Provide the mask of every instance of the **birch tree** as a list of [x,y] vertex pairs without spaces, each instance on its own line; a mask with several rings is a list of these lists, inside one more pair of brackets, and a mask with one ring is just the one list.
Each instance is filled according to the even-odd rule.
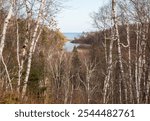
[[9,23],[13,13],[14,1],[12,0],[10,0],[10,4],[7,16],[4,21],[2,32],[1,36],[0,47],[0,62],[1,60],[5,68],[5,72],[6,70],[8,81],[9,79],[8,83],[12,92],[13,89],[12,84],[9,73],[7,68],[7,64],[6,66],[3,56],[3,51],[5,46],[5,42],[7,29],[9,25]]
[[129,80],[129,84],[128,82],[129,88],[130,100],[131,104],[133,100],[133,95],[132,86],[133,82],[132,77],[132,73],[131,58],[131,51],[130,36],[130,25],[129,16],[130,18],[129,7],[130,5],[128,0],[124,0],[126,1],[119,1],[119,3],[118,3],[121,10],[120,9],[122,16],[121,16],[123,20],[124,18],[123,23],[124,24],[125,24],[126,31],[127,45],[125,45],[122,43],[121,42],[122,47],[127,48],[128,48],[128,72],[129,78],[128,78]]
[[[110,12],[111,10],[110,5],[106,5],[99,9],[98,13],[94,13],[94,15],[92,17],[94,22],[94,26],[100,30],[103,30],[104,32],[104,44],[103,44],[105,52],[106,68],[106,75],[104,80],[103,95],[103,102],[104,104],[108,102],[108,94],[107,96],[108,92],[108,88],[111,80],[112,70],[112,54],[113,48],[114,38],[113,34],[111,35],[113,36],[107,36],[106,34],[106,30],[110,28],[111,28],[111,16]],[[109,44],[109,49],[107,49],[108,47],[108,42]],[[113,33],[113,30],[112,28],[111,31]]]
[[[25,39],[23,45],[21,49],[19,49],[19,38],[18,36],[20,35],[17,35],[18,39],[17,37],[17,50],[19,54],[17,56],[18,64],[19,68],[18,73],[18,81],[17,90],[19,95],[20,91],[20,87],[22,76],[22,74],[24,66],[24,62],[26,58],[27,54],[27,50],[28,52],[27,48],[30,40],[29,41],[30,35],[31,23],[32,15],[33,7],[30,6],[34,6],[35,3],[31,3],[33,4],[31,5],[30,1],[26,0],[24,2],[27,15],[26,22],[26,26]],[[18,31],[17,33],[19,33]]]
[[36,26],[34,30],[34,33],[33,33],[31,45],[29,51],[28,60],[26,74],[24,82],[24,85],[22,91],[22,99],[24,97],[26,93],[28,80],[30,72],[31,67],[32,57],[34,49],[34,46],[38,40],[37,39],[39,38],[36,38],[38,33],[39,25],[40,27],[40,22],[42,19],[42,12],[44,8],[45,4],[45,0],[42,0],[40,6],[37,20],[36,21]]
[[6,17],[4,21],[3,28],[1,36],[0,49],[0,61],[2,59],[2,55],[5,44],[5,41],[7,29],[11,18],[13,13],[13,0],[10,0],[10,4],[7,17]]
[[[120,67],[121,80],[123,83],[124,87],[125,101],[124,103],[127,103],[126,102],[128,98],[127,97],[127,87],[125,78],[123,65],[122,58],[121,48],[120,39],[118,26],[118,22],[116,8],[117,8],[116,5],[116,0],[112,0],[112,16],[113,22],[114,32],[115,40],[117,41],[117,45],[118,57],[119,69]],[[122,101],[121,99],[121,103],[123,103]]]
[[79,74],[79,77],[78,75],[81,85],[82,83],[85,88],[86,95],[87,99],[86,100],[87,104],[90,104],[92,100],[92,94],[93,96],[95,92],[98,87],[98,85],[94,83],[96,82],[97,84],[97,80],[94,80],[94,74],[96,70],[96,65],[93,63],[87,60],[87,58],[84,58],[83,65],[84,63],[85,71],[85,80],[83,80],[80,76]]
[[136,30],[135,30],[137,38],[136,41],[136,51],[135,74],[136,89],[137,103],[143,103],[141,99],[145,94],[146,92],[146,97],[143,98],[147,98],[149,91],[148,93],[143,90],[147,90],[147,88],[150,88],[146,85],[148,84],[147,81],[148,81],[146,75],[147,68],[146,55],[146,49],[148,41],[149,25],[149,11],[150,1],[146,0],[141,1],[137,0],[133,1],[134,0],[130,0],[134,11],[132,14],[134,19],[135,19],[136,25]]

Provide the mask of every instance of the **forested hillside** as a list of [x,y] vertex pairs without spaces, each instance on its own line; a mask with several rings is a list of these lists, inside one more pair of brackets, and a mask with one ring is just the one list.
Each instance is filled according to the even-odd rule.
[[93,26],[97,27],[97,32],[92,32],[84,33],[79,39],[75,39],[73,42],[90,45],[87,47],[82,46],[74,47],[73,52],[67,52],[63,49],[63,45],[66,39],[57,27],[57,23],[55,20],[56,15],[60,12],[62,2],[58,0],[2,0],[0,2],[0,98],[0,103],[50,103],[55,104],[59,103],[68,104],[80,103],[91,104],[95,103],[110,104],[118,104],[129,103],[133,104],[140,103],[150,103],[150,39],[150,0],[112,0],[106,5],[99,8],[98,12],[94,12],[91,16],[93,22]]
[[47,70],[47,64],[49,61],[49,57],[52,52],[57,52],[61,50],[66,39],[62,33],[57,28],[57,24],[54,17],[58,12],[60,8],[59,1],[51,0],[34,1],[26,0],[1,0],[0,5],[0,36],[1,41],[0,46],[0,94],[1,98],[0,99],[0,103],[39,103],[44,101],[42,100],[38,100],[41,94],[46,90],[45,81],[48,75]]

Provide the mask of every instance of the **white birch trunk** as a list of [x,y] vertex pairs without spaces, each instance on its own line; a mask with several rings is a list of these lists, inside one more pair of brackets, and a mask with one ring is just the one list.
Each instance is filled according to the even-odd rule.
[[[106,32],[104,30],[104,46],[105,52],[105,56],[106,66],[108,63],[107,50],[107,41],[106,36]],[[106,30],[106,29],[105,28],[105,30]]]
[[24,63],[27,52],[27,48],[29,41],[29,34],[31,23],[32,12],[32,8],[29,8],[27,4],[27,0],[26,3],[26,5],[27,19],[26,18],[27,22],[26,29],[25,40],[20,53],[20,79],[21,77],[24,66]]
[[74,87],[72,83],[71,85],[71,89],[70,100],[70,104],[72,104],[73,97]]
[[[109,48],[109,52],[108,55],[109,53],[108,57],[107,57],[106,56],[105,54],[105,59],[106,58],[108,59],[106,60],[107,62],[107,69],[105,78],[104,82],[103,93],[103,104],[107,104],[107,92],[111,78],[112,72],[112,53],[113,49],[114,37],[114,30],[112,27],[111,32],[111,36]],[[107,53],[107,47],[106,49],[107,45],[105,48],[106,48],[105,51],[105,53]],[[106,42],[106,37],[105,40]],[[112,22],[111,23],[112,25]]]
[[[70,82],[68,81],[70,81],[69,77],[66,77],[66,79],[64,83],[66,84],[64,84],[65,88],[64,86],[65,90],[65,95],[64,100],[64,104],[67,104],[68,103],[69,91]],[[69,76],[68,74],[67,76]]]
[[131,51],[130,36],[130,28],[128,16],[128,12],[127,8],[128,4],[127,6],[127,1],[125,1],[125,7],[124,5],[125,9],[124,8],[125,16],[126,28],[127,36],[127,40],[128,46],[127,44],[128,48],[128,66],[129,80],[129,84],[130,98],[130,103],[133,103],[133,98],[132,83],[132,73],[131,58]]
[[36,38],[38,31],[41,19],[42,15],[42,10],[44,9],[45,1],[46,0],[42,0],[41,3],[39,11],[39,15],[38,16],[36,25],[33,35],[31,44],[29,52],[27,66],[26,75],[24,81],[24,85],[22,91],[22,97],[23,99],[26,93],[27,87],[27,85],[28,81],[31,67],[32,58],[34,47],[35,46],[37,41],[36,42],[37,39]]
[[0,61],[2,59],[2,55],[5,44],[6,33],[8,26],[10,20],[13,12],[13,7],[12,3],[11,3],[7,17],[5,19],[3,28],[1,37],[0,48]]
[[18,20],[17,23],[17,32],[16,30],[17,34],[17,55],[18,69],[18,79],[17,86],[17,90],[18,96],[20,94],[20,90],[21,78],[21,66],[19,52],[19,31]]
[[[7,76],[8,80],[8,84],[10,88],[11,92],[13,92],[12,82],[7,68],[7,65],[5,64],[3,56],[1,57],[2,61],[2,62],[4,66]],[[5,84],[7,85],[7,83]],[[6,87],[7,87],[8,86],[6,86]]]
[[120,40],[119,36],[118,23],[116,15],[116,0],[112,0],[112,16],[114,24],[115,38],[117,42],[118,56],[118,60],[120,69],[121,77],[121,81],[123,81],[124,87],[125,98],[125,102],[127,102],[127,98],[128,100],[127,95],[127,90],[125,78],[124,73],[123,65],[122,60],[121,47]]
[[114,39],[112,36],[112,39],[110,41],[109,51],[108,64],[107,74],[104,81],[103,95],[103,103],[106,104],[107,103],[106,98],[107,100],[107,92],[110,80],[112,72],[112,53],[113,47]]
[[92,76],[95,70],[95,66],[91,63],[88,64],[88,62],[86,62],[86,83],[87,97],[87,103],[90,104],[91,100],[91,95],[93,94],[95,87],[93,87],[91,86],[92,80]]
[[9,73],[7,67],[7,66],[4,61],[3,57],[2,53],[3,55],[3,51],[5,44],[6,34],[10,19],[11,19],[13,11],[13,7],[12,3],[11,3],[8,13],[7,17],[5,18],[2,32],[1,36],[0,49],[0,61],[2,61],[3,65],[4,65],[8,80],[9,86],[10,86],[10,90],[13,91],[12,85]]
[[91,101],[90,97],[91,99],[90,88],[90,79],[91,75],[90,70],[89,71],[87,67],[87,71],[88,71],[86,75],[87,85],[87,101],[89,105],[90,103],[90,99]]
[[135,76],[136,90],[136,96],[137,102],[139,105],[139,89],[138,76],[138,54],[139,46],[138,48],[139,44],[139,25],[137,22],[136,27],[136,38],[137,36],[136,41],[136,53],[135,66]]
[[[138,51],[139,55],[138,60],[138,85],[139,99],[139,104],[141,101],[140,102],[141,97],[141,90],[142,92],[141,88],[141,84],[142,72],[142,53],[141,40],[139,39]],[[139,29],[139,34],[141,37],[141,26]]]
[[[20,93],[20,87],[22,75],[23,70],[24,66],[24,62],[27,55],[27,48],[29,41],[29,34],[31,23],[32,12],[32,8],[30,9],[27,4],[27,0],[26,3],[26,9],[27,13],[27,17],[26,21],[27,19],[26,31],[25,36],[25,40],[21,49],[20,53],[21,54],[17,56],[18,66],[19,66],[18,75],[18,80],[17,91],[19,95]],[[17,40],[17,44],[19,44],[19,40]],[[20,46],[18,45],[17,45],[18,47]],[[19,50],[16,51],[19,52]]]

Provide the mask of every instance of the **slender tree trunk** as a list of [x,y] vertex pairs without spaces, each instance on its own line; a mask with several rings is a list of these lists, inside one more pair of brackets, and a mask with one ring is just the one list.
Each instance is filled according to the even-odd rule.
[[133,83],[132,78],[132,73],[131,58],[131,51],[130,36],[130,28],[128,16],[128,12],[127,7],[128,7],[127,2],[126,0],[124,1],[125,3],[124,8],[125,16],[126,30],[127,36],[127,40],[128,46],[127,44],[128,50],[128,67],[129,81],[129,91],[130,99],[130,103],[133,103],[134,100],[133,99],[132,83]]
[[[147,68],[147,72],[148,72],[147,74],[148,78],[147,76],[146,89],[146,102],[144,103],[148,104],[149,103],[150,91],[150,63],[149,65],[148,61],[146,65],[148,66]],[[149,28],[149,23],[147,23],[147,42],[149,38],[148,36],[149,30],[148,26]],[[145,66],[145,68],[146,68],[146,67]]]
[[0,61],[2,61],[3,65],[4,65],[8,80],[8,83],[10,87],[10,90],[13,91],[12,85],[9,73],[7,67],[7,66],[4,61],[3,55],[3,51],[5,44],[6,34],[9,23],[12,16],[13,10],[13,3],[12,3],[14,1],[10,1],[12,2],[10,3],[11,4],[9,9],[7,17],[5,18],[2,32],[1,36],[0,49]]
[[19,49],[20,51],[19,44],[19,31],[18,20],[17,22],[17,31],[16,29],[17,37],[17,55],[18,69],[18,78],[17,87],[17,91],[18,95],[20,95],[20,91],[21,77],[21,66],[20,62]]
[[107,92],[109,84],[111,78],[112,70],[112,53],[113,47],[114,39],[113,37],[110,41],[109,50],[108,64],[107,72],[104,82],[103,95],[103,103],[106,104],[107,103],[106,98],[107,100]]
[[116,0],[112,0],[112,16],[114,24],[115,38],[117,42],[118,55],[119,69],[120,67],[121,80],[123,83],[124,89],[124,93],[125,99],[124,103],[127,103],[127,98],[128,100],[127,95],[127,91],[126,80],[125,79],[123,65],[122,60],[121,47],[119,33],[118,27],[118,23],[116,15]]
[[90,87],[90,80],[91,74],[89,69],[87,67],[86,81],[87,79],[87,103],[90,104],[90,99],[91,101],[90,97],[91,98],[90,90],[91,92]]
[[[90,63],[87,62],[87,60],[85,60],[86,72],[86,83],[84,84],[86,89],[87,99],[87,104],[90,104],[91,96],[91,90],[90,83],[92,72],[91,68],[92,68]],[[84,83],[84,82],[83,81],[83,83]]]
[[133,97],[132,84],[132,74],[131,61],[131,51],[130,38],[129,27],[129,23],[127,22],[126,26],[127,36],[128,50],[128,69],[129,73],[128,71],[129,75],[129,83],[130,97],[130,103],[133,103]]
[[37,40],[36,38],[38,31],[41,19],[43,18],[41,18],[42,16],[42,10],[44,9],[45,1],[46,0],[42,0],[41,3],[39,11],[39,15],[38,16],[36,25],[32,38],[32,40],[30,48],[28,57],[27,68],[25,77],[24,84],[22,91],[22,97],[23,99],[26,93],[27,87],[27,85],[28,81],[31,67],[32,57],[34,49],[35,44],[36,46]]
[[[141,101],[142,97],[141,99],[142,93],[140,92],[142,92],[141,88],[141,84],[142,74],[143,73],[142,70],[142,51],[141,42],[141,38],[139,40],[138,50],[139,54],[138,61],[138,85],[139,89],[138,87],[139,91],[138,89],[139,95],[139,103],[141,103]],[[139,28],[139,35],[141,36],[141,25]]]
[[2,59],[2,55],[5,44],[6,33],[8,26],[10,20],[13,12],[13,7],[12,3],[11,3],[8,13],[7,17],[5,19],[3,28],[1,37],[0,48],[0,61]]
[[139,77],[138,72],[138,61],[139,53],[138,55],[139,51],[139,25],[137,22],[136,27],[136,38],[137,36],[136,41],[136,53],[135,66],[135,76],[136,90],[136,97],[138,105],[139,103],[139,96],[140,94],[139,89],[139,85],[138,81],[139,83],[138,77],[139,79],[138,75]]
[[27,1],[26,2],[26,10],[27,14],[26,23],[26,27],[25,40],[21,49],[20,54],[20,78],[21,80],[22,72],[24,67],[24,63],[27,53],[27,47],[29,42],[30,34],[29,35],[30,31],[31,27],[30,29],[31,24],[32,10],[32,8],[29,8]]
[[150,95],[149,97],[150,93],[150,68],[149,66],[147,72],[148,70],[148,78],[146,88],[146,102],[144,103],[148,104],[149,103],[149,99]]
[[65,92],[64,96],[65,94],[64,100],[64,104],[70,103],[68,102],[69,100],[70,88],[70,70],[68,71],[67,69],[66,71],[65,77],[64,88],[64,94]]
[[106,40],[107,36],[106,38],[106,31],[105,33],[106,29],[104,29],[104,46],[105,52],[105,56],[106,66],[108,63],[107,50],[107,38]]
[[[11,92],[13,92],[12,82],[7,68],[7,65],[5,64],[3,56],[2,56],[1,60],[2,58],[2,62],[4,66],[7,76],[8,81],[8,85],[10,88]],[[6,86],[7,88],[7,84],[6,82]]]
[[68,79],[66,79],[65,85],[64,89],[65,87],[65,95],[64,100],[64,104],[67,104],[68,102],[69,92],[69,88],[70,84]]
[[70,104],[72,104],[73,97],[74,87],[73,82],[71,85],[71,92],[70,96],[71,94],[70,99]]
[[[147,69],[146,65],[147,67],[146,60],[146,50],[148,38],[148,25],[147,21],[145,21],[144,25],[143,28],[144,26],[143,31],[143,32],[142,36],[143,34],[142,39],[142,52],[143,50],[142,55],[142,59],[143,73],[142,77],[143,76],[142,78],[143,82],[142,81],[143,85],[143,90],[148,90],[147,89],[147,86],[148,80],[146,80],[146,67]],[[144,92],[146,96],[145,97],[145,101],[147,97],[146,98],[147,94],[147,92],[145,91]]]
[[[112,57],[113,48],[114,38],[114,30],[112,27],[111,32],[111,36],[109,48],[109,54],[107,58],[106,54],[107,56],[107,46],[105,46],[105,56],[107,63],[107,69],[105,78],[104,82],[103,93],[103,104],[107,104],[107,93],[109,85],[111,80],[112,70],[112,60],[113,62]],[[105,39],[105,45],[106,43],[106,37]],[[113,85],[114,85],[113,81],[112,84]],[[112,25],[112,22],[111,23]],[[113,91],[112,92],[113,94]]]

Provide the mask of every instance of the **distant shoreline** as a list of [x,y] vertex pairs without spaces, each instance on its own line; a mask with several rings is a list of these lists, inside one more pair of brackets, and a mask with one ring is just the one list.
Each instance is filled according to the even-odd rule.
[[81,33],[74,33],[70,32],[72,33],[69,32],[67,33],[63,33],[66,38],[70,41],[75,40],[73,39],[78,38],[83,34]]

